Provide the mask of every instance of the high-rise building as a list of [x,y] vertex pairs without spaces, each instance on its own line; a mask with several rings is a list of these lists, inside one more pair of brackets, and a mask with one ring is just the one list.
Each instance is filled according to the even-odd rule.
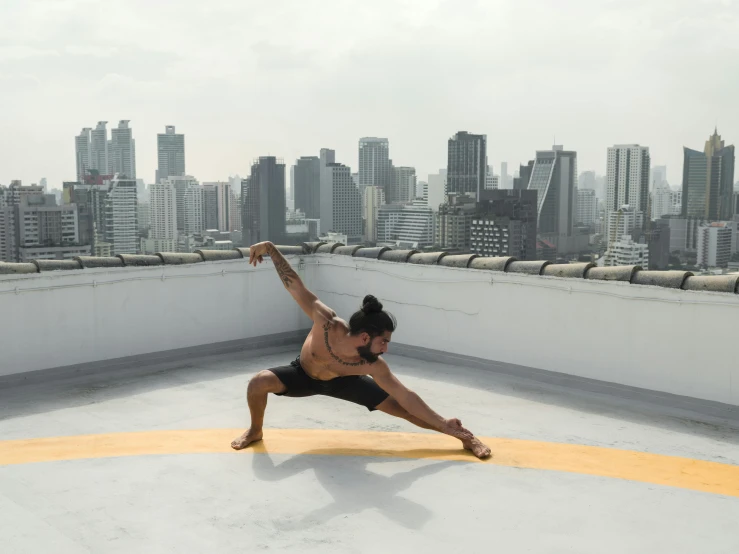
[[369,185],[365,187],[363,193],[364,195],[362,216],[364,228],[364,239],[372,244],[377,242],[378,209],[385,204],[384,192],[382,187]]
[[283,239],[285,232],[286,207],[285,192],[285,165],[282,160],[272,156],[266,156],[253,161],[247,194],[244,199],[243,244],[249,246],[266,240],[277,242]]
[[90,165],[89,170],[94,170],[100,175],[111,175],[111,167],[109,155],[109,143],[107,135],[107,121],[101,121],[97,123],[96,128],[90,131]]
[[448,196],[448,202],[441,205],[436,215],[435,234],[434,244],[438,245],[444,248],[456,250],[469,251],[471,243],[471,224],[476,215],[477,203],[475,199],[464,194],[459,195],[453,193]]
[[446,169],[440,169],[438,174],[429,174],[428,179],[428,205],[436,212],[438,212],[440,206],[446,202],[447,192]]
[[362,223],[362,199],[358,190],[353,181],[350,168],[342,164],[336,163],[329,163],[321,169],[320,218],[320,228],[323,233],[330,232],[347,234],[349,244],[361,243],[363,234]]
[[485,187],[487,168],[486,135],[475,135],[461,130],[448,140],[447,187],[447,193],[472,194],[477,201],[480,197],[480,193]]
[[193,186],[199,186],[197,179],[195,177],[186,175],[180,176],[171,176],[161,179],[159,183],[166,183],[171,184],[174,189],[176,196],[176,219],[177,230],[181,232],[185,232],[185,218],[186,216],[185,201],[186,194],[188,189]]
[[228,231],[232,233],[237,232],[241,232],[243,227],[243,204],[239,193],[240,191],[240,186],[243,180],[239,178],[238,182],[235,181],[231,183],[229,188],[230,202],[230,215]]
[[644,243],[636,243],[629,235],[624,235],[609,248],[604,255],[604,266],[612,266],[635,265],[645,268],[649,268],[649,254],[648,245]]
[[144,202],[139,202],[137,208],[137,227],[140,235],[147,234],[151,226],[151,206],[149,201]]
[[532,260],[536,258],[537,218],[537,192],[533,190],[500,189],[485,191],[472,219],[470,227],[470,251],[482,256],[514,256],[520,260]]
[[165,126],[165,134],[157,134],[157,144],[158,166],[155,177],[155,182],[159,182],[163,179],[173,176],[182,176],[186,174],[185,157],[185,139],[184,134],[177,134],[175,130],[175,126]]
[[649,193],[649,172],[651,167],[649,149],[636,144],[628,144],[608,147],[606,185],[605,212],[607,226],[605,231],[612,242],[620,239],[622,235],[630,235],[634,228],[628,228],[615,234],[610,231],[609,226],[612,219],[611,215],[617,213],[623,206],[628,206],[630,211],[640,215],[627,221],[639,221],[642,225],[648,215]]
[[12,181],[8,188],[0,186],[0,261],[17,262],[19,255],[19,238],[18,234],[21,220],[19,218],[18,207],[30,198],[43,200],[43,188],[37,185],[23,186],[21,181]]
[[[387,138],[368,137],[364,137],[359,140],[358,151],[358,175],[360,187],[368,186],[372,185],[377,186],[387,187],[391,185],[393,180],[389,155],[389,142]],[[334,163],[336,160],[331,160],[326,163]],[[386,189],[386,201],[388,191]]]
[[562,146],[555,144],[551,150],[537,151],[529,183],[528,190],[537,190],[538,214],[538,233],[556,247],[558,253],[568,253],[577,252],[581,246],[576,239],[574,231],[576,200],[577,153],[573,151],[564,151]]
[[711,221],[722,220],[730,220],[733,215],[733,187],[735,156],[733,145],[727,146],[715,130],[713,135],[706,141],[704,151],[700,152],[684,147],[682,210],[682,216],[701,218]]
[[636,210],[630,206],[627,205],[616,211],[606,213],[607,223],[607,230],[606,241],[607,247],[621,239],[624,236],[630,236],[635,229],[642,229],[644,222],[644,212]]
[[577,189],[577,214],[575,223],[588,226],[594,225],[598,217],[597,197],[594,190],[588,189]]
[[731,253],[732,237],[733,229],[733,222],[713,222],[703,224],[698,227],[697,254],[697,265],[703,267],[710,267],[727,268]]
[[402,167],[393,167],[393,177],[392,184],[385,188],[385,198],[388,203],[410,203],[414,200],[416,188],[416,171],[414,167]]
[[129,120],[120,120],[118,127],[111,130],[111,139],[109,145],[109,174],[116,174],[131,179],[136,179],[136,168],[135,145]]
[[435,219],[433,210],[421,200],[417,200],[411,203],[397,204],[399,203],[382,205],[378,211],[378,244],[389,244],[403,248],[421,249],[434,244],[434,231]]
[[91,134],[92,128],[83,128],[80,134],[75,137],[76,162],[77,174],[77,181],[82,182],[92,167]]
[[313,219],[320,218],[320,196],[321,158],[314,156],[307,156],[298,159],[292,169],[294,177],[294,187],[295,209],[302,211],[307,219]]
[[[204,183],[202,187],[203,191],[203,219],[204,229],[209,230],[213,230],[218,229],[219,225],[218,196],[218,187],[213,183]],[[248,179],[242,179],[242,199],[246,197],[243,192],[245,183]]]
[[16,261],[21,262],[27,262],[34,259],[70,259],[76,256],[89,255],[91,251],[91,244],[81,244],[78,233],[77,206],[73,204],[58,206],[54,195],[24,195],[15,207],[15,219],[18,224],[15,229],[17,252]]
[[428,206],[429,200],[429,187],[428,182],[424,181],[417,181],[416,186],[415,199],[420,199],[424,201]]
[[528,187],[535,160],[531,160],[525,165],[519,165],[519,176],[513,179],[513,190],[526,190]]
[[652,166],[652,174],[651,181],[652,185],[658,184],[667,183],[666,174],[666,166],[663,165],[659,166]]
[[488,165],[488,169],[486,175],[485,185],[484,190],[496,190],[500,188],[500,184],[501,180],[500,176],[494,175],[490,167]]
[[105,206],[105,225],[104,240],[111,245],[112,254],[136,254],[138,250],[137,197],[136,181],[132,179],[126,179],[115,177],[107,185],[108,191]]
[[[178,210],[180,209],[177,192],[174,182],[170,179],[166,179],[159,183],[155,183],[150,186],[150,202],[151,210],[150,214],[151,222],[148,238],[157,243],[141,249],[146,252],[157,251],[175,252],[177,248],[178,233],[184,230],[178,229]],[[184,201],[181,206],[184,212]]]
[[510,178],[507,167],[507,162],[501,162],[501,170],[499,182],[499,188],[507,189],[512,187],[509,186]]

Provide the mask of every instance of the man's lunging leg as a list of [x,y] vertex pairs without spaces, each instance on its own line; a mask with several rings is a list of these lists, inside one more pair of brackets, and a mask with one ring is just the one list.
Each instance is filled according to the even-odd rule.
[[[415,417],[406,410],[392,397],[389,397],[375,408],[382,411],[390,415],[404,419],[419,427],[442,432],[419,418]],[[464,448],[470,451],[478,458],[485,458],[491,455],[490,448],[484,444],[472,435],[471,438],[464,440],[460,439]],[[454,420],[461,429],[462,425],[459,420]]]
[[264,369],[251,379],[247,388],[247,400],[251,417],[251,423],[249,429],[231,443],[232,448],[239,450],[245,448],[250,444],[261,440],[263,435],[262,430],[268,395],[270,393],[281,393],[287,390],[285,386],[273,372]]

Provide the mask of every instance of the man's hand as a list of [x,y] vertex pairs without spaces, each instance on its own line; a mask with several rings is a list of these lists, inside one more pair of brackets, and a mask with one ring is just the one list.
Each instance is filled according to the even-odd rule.
[[253,245],[249,247],[250,253],[249,264],[253,264],[256,268],[257,263],[263,263],[263,256],[269,253],[269,248],[273,246],[270,241],[265,241]]

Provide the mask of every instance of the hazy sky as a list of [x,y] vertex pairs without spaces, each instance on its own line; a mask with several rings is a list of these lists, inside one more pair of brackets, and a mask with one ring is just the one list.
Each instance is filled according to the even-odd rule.
[[261,0],[0,0],[0,185],[19,178],[27,185],[46,176],[51,188],[75,177],[74,135],[100,121],[130,120],[137,142],[137,175],[151,183],[156,167],[156,133],[170,123],[186,134],[187,171],[202,181],[225,179],[230,174],[248,175],[251,160],[260,155],[277,155],[290,164],[300,155],[317,155],[320,147],[336,148],[337,160],[356,169],[358,137],[388,136],[395,165],[415,165],[421,177],[446,165],[447,139],[459,130],[488,134],[488,158],[498,171],[502,160],[512,169],[554,141],[578,152],[579,169],[605,170],[606,146],[634,142],[651,147],[653,164],[667,164],[670,184],[680,184],[683,145],[700,149],[716,123],[725,140],[739,145],[739,0],[539,0]]

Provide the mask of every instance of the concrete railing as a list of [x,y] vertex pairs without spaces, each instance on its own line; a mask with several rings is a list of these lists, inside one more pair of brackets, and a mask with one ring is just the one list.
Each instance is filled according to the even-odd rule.
[[[364,294],[374,294],[398,317],[399,327],[392,340],[410,348],[427,349],[731,404],[739,406],[739,367],[732,354],[739,306],[735,276],[700,277],[684,272],[653,272],[634,267],[596,268],[588,264],[557,265],[546,262],[520,262],[511,258],[489,258],[312,244],[284,249],[309,287],[346,319],[357,309]],[[50,271],[40,263],[33,274],[0,274],[0,312],[4,324],[0,337],[0,376],[9,374],[303,330],[311,324],[283,288],[271,265],[248,266],[248,248],[224,253],[162,254],[155,256],[80,260],[80,267]]]

